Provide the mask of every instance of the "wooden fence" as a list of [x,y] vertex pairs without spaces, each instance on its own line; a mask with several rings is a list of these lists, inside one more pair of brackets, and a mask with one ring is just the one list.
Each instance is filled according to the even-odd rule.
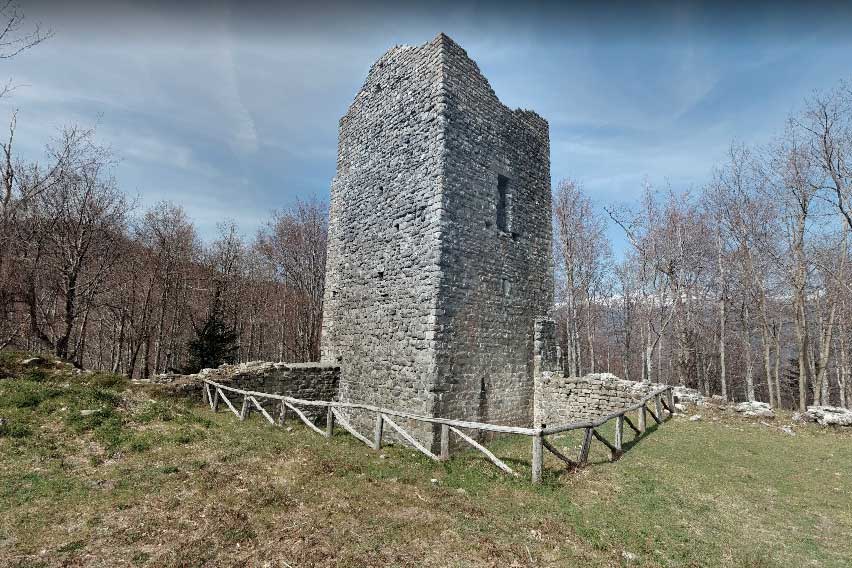
[[[526,428],[423,416],[356,403],[304,400],[281,395],[239,389],[204,379],[203,396],[213,411],[217,411],[221,401],[242,421],[254,409],[273,425],[283,425],[287,414],[292,413],[313,431],[326,437],[332,437],[336,424],[373,449],[380,450],[385,426],[390,427],[410,445],[433,460],[442,461],[449,459],[450,437],[451,433],[482,453],[497,467],[508,474],[517,475],[508,465],[462,430],[467,429],[527,436],[532,438],[532,481],[539,484],[542,475],[543,449],[546,449],[573,469],[587,464],[592,441],[597,440],[610,450],[612,461],[617,460],[623,454],[624,428],[625,423],[639,436],[645,432],[648,414],[659,424],[664,420],[663,409],[671,416],[674,412],[672,386],[666,386],[652,392],[631,406],[594,420],[576,422],[553,427]],[[435,455],[393,419],[405,419],[441,425],[440,454]],[[565,456],[548,441],[547,436],[583,429],[584,435],[578,458],[574,460]],[[341,409],[360,410],[375,414],[372,440],[356,430],[343,416]],[[305,415],[299,406],[326,407],[325,429],[319,427]],[[611,420],[615,420],[615,440],[611,443],[597,429]],[[277,417],[273,417],[259,402],[263,399],[277,401]],[[242,398],[240,410],[227,396],[226,392]],[[627,414],[637,411],[637,424],[633,423]],[[648,406],[653,400],[653,410]]]

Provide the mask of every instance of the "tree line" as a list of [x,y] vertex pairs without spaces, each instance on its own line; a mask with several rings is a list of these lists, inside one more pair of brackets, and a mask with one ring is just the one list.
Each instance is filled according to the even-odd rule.
[[[554,191],[554,234],[559,318],[565,365],[571,374],[606,370],[631,379],[686,385],[728,400],[763,400],[774,406],[802,409],[811,404],[849,406],[852,352],[849,234],[852,221],[852,91],[847,82],[806,100],[801,111],[789,117],[777,138],[760,147],[734,143],[708,183],[698,189],[683,191],[646,185],[638,203],[627,206],[608,206],[599,211],[577,181],[562,181]],[[614,259],[606,228],[614,223],[630,243],[622,259]]]
[[[833,89],[812,95],[769,144],[754,146],[734,143],[705,186],[685,191],[646,185],[637,203],[597,209],[578,181],[566,180],[556,186],[553,197],[556,309],[565,368],[572,375],[608,370],[629,379],[682,384],[728,400],[764,400],[777,407],[803,408],[809,404],[852,405],[852,302],[849,285],[849,233],[852,222],[852,88],[842,82]],[[12,116],[0,163],[0,346],[51,352],[82,367],[107,370],[137,378],[168,371],[190,371],[222,362],[258,359],[298,361],[315,360],[319,357],[327,230],[327,205],[316,200],[298,201],[286,210],[274,212],[252,240],[244,238],[232,221],[220,224],[217,238],[205,245],[182,206],[162,201],[144,211],[120,189],[112,174],[114,155],[96,141],[94,131],[71,125],[49,142],[42,161],[25,161],[15,154],[16,116]],[[0,59],[12,58],[50,38],[53,30],[24,29],[21,7],[11,2],[0,5]],[[616,259],[606,231],[614,226],[624,233],[630,248]],[[14,90],[15,84],[0,85],[0,99]]]
[[318,359],[327,226],[326,205],[316,200],[298,201],[289,209],[274,212],[252,241],[245,239],[231,221],[220,224],[217,238],[205,246],[183,208],[164,201],[144,211],[120,189],[111,171],[115,160],[109,149],[97,143],[94,131],[73,127],[66,128],[49,144],[42,162],[27,162],[15,156],[13,143],[16,126],[13,116],[7,141],[2,145],[0,228],[0,347],[12,346],[33,351],[47,350],[81,367],[107,370],[138,378],[169,371],[192,371],[223,362],[259,359],[302,361]]

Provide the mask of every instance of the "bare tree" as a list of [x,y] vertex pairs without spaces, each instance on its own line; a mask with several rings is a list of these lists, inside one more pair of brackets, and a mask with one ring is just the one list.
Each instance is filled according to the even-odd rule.
[[[581,340],[583,319],[585,319],[589,361],[587,367],[591,373],[595,370],[594,331],[595,294],[601,285],[610,254],[609,244],[605,236],[605,226],[602,218],[594,212],[590,199],[584,194],[579,184],[572,180],[562,180],[553,196],[554,234],[554,250],[557,260],[561,294],[564,298],[567,313],[566,322],[566,336],[568,345],[567,360],[567,370],[571,376],[580,376],[583,370]],[[584,304],[585,318],[581,317],[581,304]]]
[[814,185],[814,164],[808,151],[793,128],[788,128],[784,136],[770,151],[768,171],[771,180],[768,187],[773,195],[780,197],[781,211],[785,233],[786,247],[789,253],[784,262],[784,267],[792,289],[794,316],[798,353],[799,409],[805,410],[807,403],[807,388],[811,374],[810,351],[810,333],[808,327],[808,285],[811,266],[807,251],[807,230],[812,219],[816,192]]
[[[52,37],[55,33],[50,29],[43,29],[38,22],[28,30],[24,29],[25,15],[19,3],[13,0],[7,0],[0,5],[0,49],[0,59],[10,59]],[[0,98],[4,97],[15,88],[11,78],[0,87]]]
[[307,360],[318,360],[322,315],[322,304],[324,289],[327,231],[327,205],[316,200],[299,201],[290,209],[273,213],[272,220],[257,235],[257,249],[274,267],[278,277],[285,287],[293,291],[292,302],[288,302],[289,319],[303,331],[294,337],[299,344],[295,350],[295,356]]
[[38,193],[37,208],[25,222],[36,229],[28,243],[30,279],[26,296],[29,304],[30,322],[35,335],[53,349],[57,356],[80,362],[79,346],[71,343],[72,334],[79,323],[78,335],[85,335],[90,310],[103,291],[106,278],[118,257],[118,243],[125,237],[128,214],[132,207],[109,174],[111,158],[108,150],[95,144],[89,134],[81,136],[77,128],[67,128],[62,134],[52,154],[63,158],[59,161],[66,165],[59,168],[49,190]]

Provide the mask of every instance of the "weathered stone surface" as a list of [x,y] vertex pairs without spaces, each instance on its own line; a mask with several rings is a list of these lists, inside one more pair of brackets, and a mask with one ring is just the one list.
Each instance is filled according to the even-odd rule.
[[[184,375],[166,374],[155,377],[152,382],[167,385],[176,395],[201,396],[203,379],[211,380],[221,384],[245,390],[284,395],[305,400],[321,400],[326,401],[337,400],[340,370],[338,366],[319,363],[278,363],[255,361],[233,365],[223,365],[215,369],[205,369],[194,375]],[[301,407],[306,415],[316,420],[324,416],[325,409],[314,407]],[[272,408],[272,403],[260,401],[268,411]]]
[[596,419],[632,405],[663,385],[652,383],[641,383],[620,379],[615,375],[607,373],[588,374],[582,377],[564,377],[561,372],[543,372],[536,381],[535,406],[535,424],[553,426],[577,421]]
[[852,411],[841,407],[819,406],[808,406],[806,412],[802,414],[803,419],[825,425],[852,426]]
[[[529,425],[532,417],[534,320],[552,307],[551,210],[548,123],[531,111],[509,109],[500,102],[478,68],[461,47],[442,34],[420,47],[394,46],[373,65],[361,90],[340,122],[337,173],[332,183],[322,344],[322,359],[341,366],[340,398],[427,415],[514,425]],[[413,433],[433,448],[438,444],[438,430],[423,424]],[[363,429],[371,427],[372,416],[351,417]]]
[[774,412],[768,403],[756,401],[745,401],[735,405],[733,410],[748,417],[765,417],[770,418],[775,416]]
[[687,404],[700,405],[704,403],[704,396],[700,391],[683,386],[679,385],[673,387],[672,393],[675,401],[682,404]]

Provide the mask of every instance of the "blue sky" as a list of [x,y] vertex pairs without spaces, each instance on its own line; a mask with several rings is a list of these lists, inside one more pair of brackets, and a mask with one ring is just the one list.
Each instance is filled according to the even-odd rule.
[[2,114],[18,109],[18,151],[38,159],[47,140],[68,122],[97,127],[99,140],[112,146],[120,160],[114,173],[124,190],[139,197],[143,207],[165,199],[185,206],[206,240],[214,236],[216,223],[230,217],[251,237],[272,209],[287,207],[298,196],[326,198],[335,167],[337,122],[359,88],[371,63],[394,44],[421,44],[443,30],[475,59],[505,105],[534,109],[551,123],[552,181],[570,176],[580,181],[599,205],[633,200],[645,181],[678,189],[696,188],[705,182],[733,139],[749,143],[767,143],[813,89],[829,88],[842,78],[852,79],[852,10],[840,3],[806,7],[780,2],[740,9],[733,3],[584,4],[516,3],[428,3],[429,8],[400,8],[402,3],[348,5],[318,2],[302,8],[261,2],[180,4],[182,8],[120,1],[100,3],[32,3],[25,6],[28,20],[56,30],[53,39],[12,60],[0,61],[0,77],[10,76],[20,87],[0,104]]

